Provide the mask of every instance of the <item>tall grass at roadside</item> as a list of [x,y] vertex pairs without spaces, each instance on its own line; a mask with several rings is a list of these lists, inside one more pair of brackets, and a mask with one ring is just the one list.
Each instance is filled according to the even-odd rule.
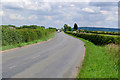
[[110,57],[110,59],[114,61],[114,65],[116,72],[118,70],[118,66],[119,54],[118,55],[119,51],[119,45],[111,44],[109,44],[105,46],[106,48],[106,50]]

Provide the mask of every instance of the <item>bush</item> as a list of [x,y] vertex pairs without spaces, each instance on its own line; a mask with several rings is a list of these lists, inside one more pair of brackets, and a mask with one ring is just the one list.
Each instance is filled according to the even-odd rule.
[[15,29],[6,28],[2,28],[2,45],[9,45],[22,42],[22,35],[20,35],[20,32]]
[[120,35],[120,33],[118,32],[111,32],[99,31],[93,31],[83,30],[79,30],[79,32],[92,33],[97,34],[101,34],[114,35]]
[[21,29],[20,31],[19,29],[21,36],[22,34],[22,42],[27,42],[32,41],[38,39],[38,35],[37,34],[34,30],[35,29]]
[[105,45],[110,43],[119,44],[120,44],[120,37],[118,36],[113,36],[100,34],[93,34],[79,33],[73,33],[68,31],[65,33],[71,34],[78,37],[88,40],[92,42],[97,45]]
[[6,46],[7,45],[16,44],[20,44],[22,42],[28,42],[36,40],[43,38],[47,36],[51,33],[55,31],[55,29],[45,29],[38,26],[38,28],[36,29],[31,29],[34,27],[37,27],[35,26],[29,26],[32,27],[32,28],[28,28],[16,29],[11,28],[4,26],[2,26],[2,45]]

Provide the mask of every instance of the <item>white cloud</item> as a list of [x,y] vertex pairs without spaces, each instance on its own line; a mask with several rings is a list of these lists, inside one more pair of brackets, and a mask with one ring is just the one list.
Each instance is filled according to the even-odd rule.
[[0,14],[0,16],[5,16],[4,10],[3,12],[1,9]]
[[1,2],[20,2],[20,0],[1,0]]
[[44,1],[40,0],[40,1],[44,2],[42,1],[47,2],[119,2],[119,0],[42,0]]
[[114,21],[119,19],[117,17],[109,16],[104,20],[110,21]]
[[57,6],[60,8],[62,8],[62,6]]
[[52,17],[50,16],[44,16],[44,18],[48,20],[52,20]]
[[24,1],[23,3],[25,4],[23,5],[25,9],[36,10],[38,10],[39,9],[44,11],[49,10],[47,11],[51,10],[51,8],[50,3],[41,3],[37,1],[32,2],[34,1]]
[[100,21],[96,22],[98,25],[101,25],[102,23],[103,22]]
[[[119,2],[119,0],[38,0],[41,2]],[[19,2],[28,1],[32,1],[30,0],[1,0],[1,2]]]
[[66,18],[64,19],[71,20],[72,20],[73,16],[74,15],[69,14],[65,14]]
[[119,0],[89,0],[92,2],[119,2]]
[[25,19],[22,15],[18,14],[10,14],[9,17],[11,19],[21,20]]
[[[76,2],[77,1],[78,3],[79,0],[38,0],[41,2]],[[25,0],[0,0],[3,2],[20,2],[25,1]],[[89,0],[80,0],[80,3],[82,1],[82,2],[86,2],[87,1],[88,3]],[[28,1],[29,1],[31,0],[26,0]]]
[[24,2],[24,8],[32,10],[38,10],[38,2],[25,1]]
[[107,11],[99,11],[104,15],[113,14],[111,12]]
[[41,3],[38,7],[38,9],[40,9],[44,11],[47,11],[45,10],[50,11],[51,10],[51,6],[50,3]]
[[45,3],[37,1],[27,0],[22,0],[18,2],[14,2],[14,1],[10,3],[9,1],[7,2],[8,1],[4,2],[3,1],[3,6],[7,6],[15,8],[19,8],[31,10],[38,10],[39,9],[45,11],[50,11],[51,10],[51,6],[50,3]]
[[35,15],[32,15],[27,18],[29,19],[31,20],[32,19],[37,19],[39,18]]
[[44,0],[41,2],[90,2],[90,0]]
[[55,23],[57,24],[61,24],[62,22],[63,21],[56,20]]
[[118,11],[116,11],[115,14],[118,15]]
[[[118,21],[114,21],[117,15],[115,15],[117,10],[116,5],[114,8],[114,5],[112,10],[111,7],[108,6],[108,7],[104,9],[104,6],[103,8],[100,6],[90,6],[89,4],[85,3],[86,4],[78,3],[60,3],[49,3],[45,2],[45,3],[38,0],[24,0],[23,2],[19,3],[13,2],[15,3],[6,3],[2,4],[5,12],[6,17],[4,17],[4,19],[3,23],[12,24],[10,23],[19,24],[29,24],[34,23],[40,25],[47,25],[45,26],[54,25],[59,26],[64,24],[65,23],[72,25],[75,21],[76,23],[81,22],[80,26],[81,25],[99,25],[104,25],[109,24],[107,25],[112,25],[112,24],[116,26],[116,22]],[[14,19],[17,19],[22,21],[20,21],[8,19],[10,13],[15,13],[20,14],[22,15],[11,15],[14,16],[10,18]],[[81,10],[88,12],[86,17],[86,13],[83,13]],[[28,20],[32,19],[35,18],[34,21],[30,21]],[[112,18],[107,16],[114,16]],[[38,18],[40,21],[40,22],[37,20]],[[95,14],[91,14],[92,13],[96,13]],[[104,15],[102,14],[106,14],[107,15]],[[91,15],[92,15],[92,18],[91,18]],[[23,18],[25,20],[22,20]],[[35,10],[37,11],[32,11]],[[38,16],[40,17],[35,17]],[[45,20],[42,19],[44,18]],[[97,22],[100,21],[102,22]],[[72,7],[73,6],[75,7]],[[21,8],[23,9],[20,9]],[[17,9],[19,10],[16,10]],[[22,14],[23,13],[25,14]],[[33,15],[34,14],[36,15]],[[29,15],[31,16],[28,16]],[[107,22],[109,23],[106,23]]]
[[73,7],[76,6],[72,4],[69,6]]
[[93,9],[89,8],[83,8],[82,11],[86,12],[90,12],[91,13],[95,12]]

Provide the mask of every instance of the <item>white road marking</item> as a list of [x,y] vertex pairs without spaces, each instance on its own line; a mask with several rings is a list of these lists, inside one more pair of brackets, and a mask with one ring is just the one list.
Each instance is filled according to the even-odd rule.
[[40,56],[41,55],[38,55],[33,57],[31,58],[34,59]]
[[11,66],[8,68],[12,69],[16,67],[15,64],[14,66]]

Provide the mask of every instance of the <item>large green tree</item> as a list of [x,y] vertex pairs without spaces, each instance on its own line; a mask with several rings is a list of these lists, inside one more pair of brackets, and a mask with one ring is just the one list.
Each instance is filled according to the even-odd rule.
[[65,23],[64,26],[63,26],[65,31],[67,31],[68,27],[67,23],[66,25]]
[[45,29],[45,26],[42,26],[40,27]]
[[69,25],[67,30],[69,31],[72,31],[72,29]]
[[74,30],[78,30],[78,26],[75,22],[74,26]]

